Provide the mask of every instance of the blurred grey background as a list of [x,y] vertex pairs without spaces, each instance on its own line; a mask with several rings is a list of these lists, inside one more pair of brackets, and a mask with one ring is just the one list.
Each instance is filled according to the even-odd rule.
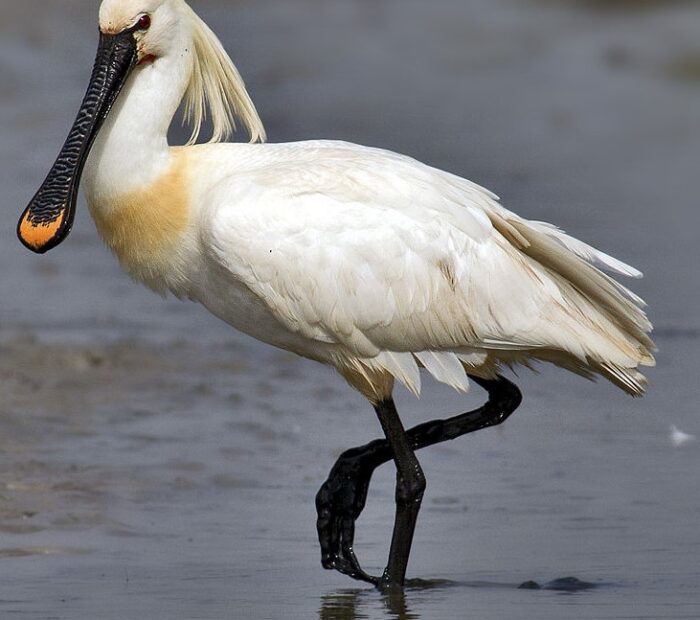
[[[407,594],[404,608],[389,607],[376,595],[319,568],[315,541],[313,496],[340,450],[379,435],[372,412],[329,371],[247,340],[192,305],[158,298],[128,280],[100,243],[82,201],[72,238],[47,257],[32,256],[15,239],[16,220],[56,157],[85,91],[96,46],[98,3],[89,0],[1,0],[0,9],[0,528],[0,612],[26,618],[357,618],[444,618],[472,610],[475,618],[692,618],[700,616],[697,517],[700,512],[698,443],[675,447],[669,439],[670,424],[699,435],[696,368],[700,335],[697,184],[700,143],[700,6],[693,0],[290,0],[192,1],[192,5],[219,35],[242,72],[273,142],[320,138],[342,139],[396,150],[476,181],[498,193],[506,206],[529,218],[546,220],[642,269],[646,278],[631,285],[649,302],[660,351],[648,398],[637,401],[546,367],[539,376],[521,372],[526,404],[508,425],[423,454],[430,485],[410,569],[413,574],[453,580],[458,586]],[[392,473],[386,468],[378,477],[358,534],[358,554],[377,572],[384,562],[392,515]],[[476,390],[467,400],[429,383],[421,401],[399,395],[407,424],[465,409],[482,399]],[[574,597],[518,591],[511,586],[531,578],[542,582],[572,573],[601,587]],[[187,134],[175,123],[173,141]]]

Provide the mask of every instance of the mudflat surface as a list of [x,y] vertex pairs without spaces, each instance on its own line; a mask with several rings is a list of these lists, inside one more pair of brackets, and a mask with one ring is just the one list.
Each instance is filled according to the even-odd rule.
[[[313,497],[339,452],[380,434],[373,412],[328,369],[261,345],[220,324],[195,305],[157,298],[128,280],[99,241],[83,207],[70,240],[47,257],[33,257],[14,240],[15,221],[58,152],[84,92],[96,46],[96,1],[3,0],[0,10],[0,300],[0,617],[36,619],[397,619],[488,618],[579,619],[700,617],[699,441],[676,447],[668,436],[671,425],[699,436],[696,366],[700,350],[697,167],[700,151],[700,45],[697,38],[700,9],[692,2],[496,0],[364,1],[279,0],[193,3],[219,34],[243,72],[274,142],[327,136],[399,150],[477,181],[500,194],[505,205],[530,218],[549,220],[644,270],[646,278],[633,286],[649,303],[660,350],[648,397],[640,401],[545,366],[540,375],[519,372],[525,403],[508,424],[420,454],[429,482],[409,572],[426,580],[394,600],[319,568]],[[358,528],[357,552],[370,570],[380,572],[387,552],[393,511],[393,474],[388,466],[379,471]],[[399,391],[398,404],[407,425],[477,406],[483,398],[476,388],[466,399],[428,380],[420,402]],[[591,585],[571,593],[567,588],[566,576]],[[545,587],[536,591],[516,588],[530,579]]]

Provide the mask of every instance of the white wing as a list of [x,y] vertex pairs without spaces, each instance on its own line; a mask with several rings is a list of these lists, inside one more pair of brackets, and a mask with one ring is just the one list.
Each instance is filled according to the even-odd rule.
[[[595,261],[627,274],[634,270],[545,224],[526,222],[500,206],[493,195],[474,184],[393,153],[338,143],[304,143],[278,147],[264,164],[243,169],[220,184],[212,198],[205,231],[213,258],[252,291],[287,330],[310,340],[333,345],[338,364],[359,360],[385,368],[416,392],[420,389],[417,361],[440,380],[465,390],[467,383],[462,364],[477,365],[495,351],[543,352],[562,351],[587,365],[591,358],[626,372],[648,357],[649,340],[642,339],[649,326],[633,295],[577,257]],[[602,288],[603,293],[579,289]]]

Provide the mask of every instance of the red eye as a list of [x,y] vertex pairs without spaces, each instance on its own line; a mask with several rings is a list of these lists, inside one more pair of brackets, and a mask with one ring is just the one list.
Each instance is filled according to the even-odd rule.
[[141,16],[137,24],[138,28],[141,30],[147,30],[150,28],[151,24],[151,19],[149,15],[145,15]]

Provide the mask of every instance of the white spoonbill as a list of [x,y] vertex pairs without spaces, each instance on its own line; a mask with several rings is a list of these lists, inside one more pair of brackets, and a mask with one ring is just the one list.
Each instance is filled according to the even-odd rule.
[[[646,380],[637,367],[653,365],[654,347],[641,299],[600,270],[640,277],[635,269],[569,236],[550,224],[528,221],[501,207],[494,195],[471,182],[391,152],[339,142],[320,141],[262,145],[266,134],[241,78],[216,36],[183,0],[103,0],[99,15],[100,42],[90,84],[74,125],[52,170],[19,221],[18,236],[29,249],[42,254],[59,244],[70,232],[80,179],[98,231],[130,276],[157,291],[196,301],[234,327],[262,341],[332,366],[374,406],[386,438],[342,454],[317,496],[318,529],[323,565],[385,588],[402,587],[425,482],[415,450],[505,421],[520,403],[520,391],[500,374],[503,366],[545,360],[587,377],[601,375],[632,395],[642,395]],[[392,458],[397,470],[395,522],[387,567],[380,578],[364,573],[353,552],[354,523],[362,510],[373,469]],[[488,392],[488,402],[478,410],[404,430],[391,396],[396,379],[418,396],[421,382],[420,368],[454,389],[467,391],[470,377]],[[170,147],[166,133],[182,101],[194,131],[188,146]],[[237,119],[250,131],[251,144],[222,144]],[[194,145],[207,112],[214,126],[210,144]]]

